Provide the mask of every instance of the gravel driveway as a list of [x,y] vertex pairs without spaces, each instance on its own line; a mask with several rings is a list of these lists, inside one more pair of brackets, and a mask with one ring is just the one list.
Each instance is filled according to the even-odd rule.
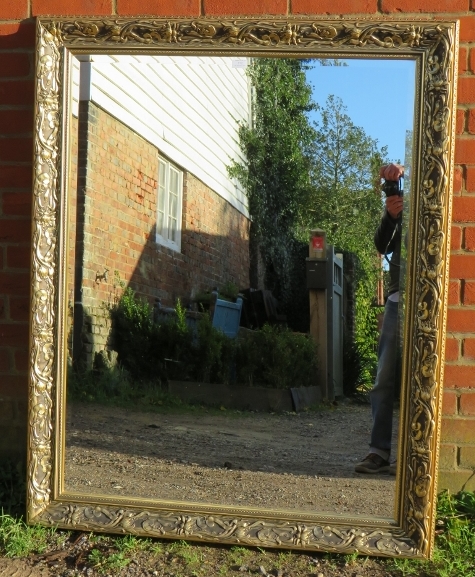
[[[275,414],[228,411],[208,411],[163,413],[134,411],[120,408],[75,403],[69,406],[67,422],[66,485],[68,490],[81,493],[114,495],[277,509],[286,509],[356,515],[393,517],[395,486],[394,478],[387,475],[362,475],[354,472],[354,464],[366,453],[371,424],[370,406],[349,404],[314,412]],[[397,413],[394,422],[394,445],[397,438]]]

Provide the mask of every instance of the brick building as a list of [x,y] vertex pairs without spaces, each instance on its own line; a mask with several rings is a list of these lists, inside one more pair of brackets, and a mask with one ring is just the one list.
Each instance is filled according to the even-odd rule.
[[162,307],[174,307],[179,299],[184,306],[192,303],[198,294],[228,285],[244,288],[249,286],[249,221],[243,193],[226,172],[231,159],[240,160],[238,121],[248,122],[250,114],[248,78],[245,73],[246,59],[188,57],[179,59],[164,57],[115,58],[117,62],[104,64],[105,57],[81,63],[80,83],[74,83],[71,128],[72,146],[70,184],[68,300],[74,321],[74,357],[79,354],[88,367],[92,366],[94,354],[110,345],[110,321],[106,306],[119,296],[123,287],[130,287],[153,306],[158,299]]
[[35,17],[48,15],[67,16],[173,16],[230,18],[241,15],[333,15],[360,20],[367,17],[383,20],[389,16],[394,19],[408,18],[460,20],[460,37],[455,184],[454,188],[449,300],[439,487],[475,489],[475,447],[475,3],[471,0],[366,0],[268,0],[257,3],[246,0],[184,0],[179,2],[142,0],[91,0],[85,4],[78,0],[9,0],[0,4],[0,393],[1,435],[0,450],[2,454],[25,455],[27,422],[28,348],[29,334],[32,177],[32,133],[34,94]]

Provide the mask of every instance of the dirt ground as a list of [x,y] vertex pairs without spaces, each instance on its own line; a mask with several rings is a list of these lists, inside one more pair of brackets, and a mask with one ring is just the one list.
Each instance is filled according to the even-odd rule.
[[[70,537],[66,537],[63,544],[44,553],[31,555],[25,559],[14,559],[0,558],[0,576],[5,577],[219,577],[403,577],[402,573],[383,560],[367,558],[353,559],[342,556],[325,556],[318,554],[308,555],[304,553],[248,548],[235,548],[200,545],[191,545],[181,542],[157,542],[155,550],[142,551],[138,549],[127,554],[127,563],[120,565],[114,561],[121,554],[111,542],[86,534],[73,533]],[[98,564],[93,560],[94,552],[102,554],[102,563]],[[419,577],[428,577],[423,571]]]
[[[321,411],[295,414],[239,413],[235,411],[166,413],[161,414],[77,403],[69,407],[67,421],[66,490],[80,493],[130,496],[164,500],[331,513],[355,516],[364,515],[393,518],[395,479],[386,474],[376,475],[362,475],[354,472],[354,464],[365,455],[371,426],[369,405],[348,404]],[[394,418],[394,448],[397,440],[397,413]]]

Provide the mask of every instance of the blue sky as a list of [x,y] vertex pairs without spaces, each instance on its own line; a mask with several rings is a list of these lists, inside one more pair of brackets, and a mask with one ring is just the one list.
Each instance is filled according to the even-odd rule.
[[347,113],[355,125],[362,127],[369,136],[378,140],[379,146],[388,145],[388,158],[392,161],[400,160],[404,162],[405,131],[412,128],[413,120],[415,80],[415,62],[411,60],[371,60],[345,60],[346,66],[322,66],[318,64],[307,72],[307,78],[313,89],[314,100],[323,106],[329,94],[333,94],[340,97],[347,108]]

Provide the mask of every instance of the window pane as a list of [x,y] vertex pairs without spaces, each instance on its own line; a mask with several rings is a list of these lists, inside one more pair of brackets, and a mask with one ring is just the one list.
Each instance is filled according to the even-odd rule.
[[164,215],[164,213],[162,212],[158,212],[157,215],[157,233],[163,236]]
[[179,219],[181,198],[182,194],[182,172],[167,162],[159,158],[159,170],[157,192],[157,233],[165,239],[173,243],[179,243],[179,225],[180,227]]
[[166,170],[167,166],[164,162],[160,161],[159,162],[159,186],[164,187],[165,187],[166,179]]
[[169,201],[169,216],[174,218],[176,219],[178,215],[177,210],[178,212],[178,199],[177,195],[173,194],[170,194]]
[[164,220],[165,216],[166,184],[166,164],[160,161],[159,162],[159,175],[158,188],[157,211],[157,233],[163,236],[165,231],[163,229],[165,224]]
[[176,195],[178,194],[178,184],[179,180],[178,175],[179,177],[178,172],[171,167],[170,168],[170,187],[169,185],[170,192]]
[[177,219],[170,216],[169,219],[169,231],[168,229],[169,236],[169,240],[176,242],[177,234]]

